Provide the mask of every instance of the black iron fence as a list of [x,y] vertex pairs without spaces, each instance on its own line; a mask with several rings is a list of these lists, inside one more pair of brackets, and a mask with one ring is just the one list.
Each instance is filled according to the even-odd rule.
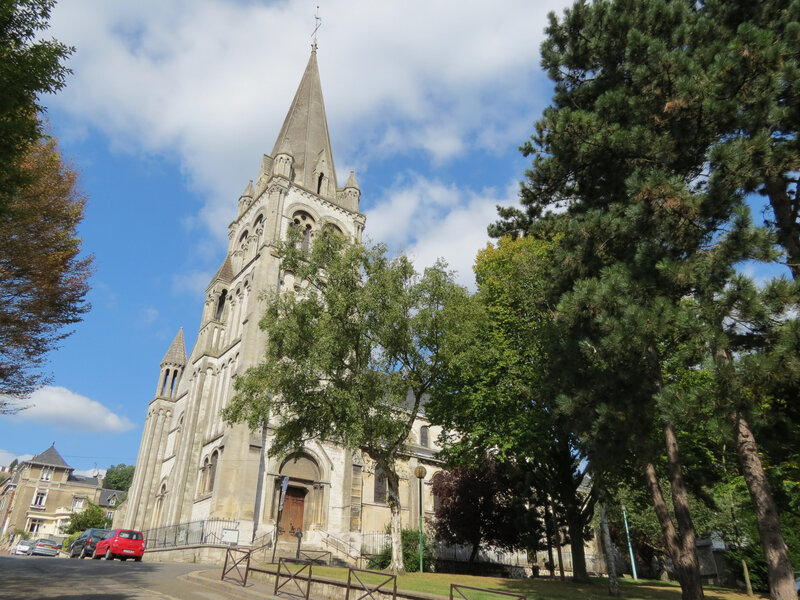
[[234,546],[238,544],[240,540],[239,521],[214,519],[182,523],[143,531],[145,546],[148,550],[169,548],[203,544],[221,544]]

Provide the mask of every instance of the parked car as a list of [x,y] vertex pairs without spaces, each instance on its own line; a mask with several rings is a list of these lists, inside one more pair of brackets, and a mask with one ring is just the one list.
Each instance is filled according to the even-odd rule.
[[74,558],[78,557],[82,559],[93,554],[95,545],[109,533],[109,529],[90,528],[81,533],[80,536],[73,541],[69,548],[69,554],[70,558]]
[[35,541],[27,552],[28,555],[57,556],[60,546],[56,541],[46,538],[40,538]]
[[17,555],[23,554],[27,554],[29,549],[33,546],[33,541],[27,540],[20,540],[16,545],[14,549],[14,554]]
[[141,561],[145,548],[143,536],[141,532],[133,530],[121,529],[110,530],[105,537],[96,544],[92,558],[97,559],[104,557],[108,560],[118,558],[124,561],[132,557],[136,562]]

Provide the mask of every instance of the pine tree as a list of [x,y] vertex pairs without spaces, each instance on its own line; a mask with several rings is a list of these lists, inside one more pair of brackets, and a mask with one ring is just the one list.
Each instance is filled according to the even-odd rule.
[[[666,404],[671,384],[663,367],[678,355],[685,365],[700,364],[708,357],[708,336],[719,336],[726,317],[715,322],[708,311],[686,300],[698,297],[712,299],[715,312],[731,316],[722,298],[736,266],[746,260],[773,258],[763,233],[754,233],[747,221],[747,195],[756,190],[770,199],[775,232],[791,269],[797,268],[793,244],[798,238],[795,185],[797,158],[796,112],[798,4],[789,2],[742,3],[618,0],[575,4],[560,21],[553,14],[542,51],[544,65],[555,84],[555,96],[523,151],[534,159],[521,193],[525,211],[502,209],[503,221],[492,226],[493,234],[518,233],[559,241],[548,285],[557,305],[558,336],[553,337],[554,371],[563,395],[562,409],[575,416],[596,468],[612,468],[614,456],[624,447],[636,456],[641,466],[686,598],[702,598],[686,484],[676,432]],[[659,486],[656,449],[648,444],[652,425],[662,429],[675,524]],[[771,580],[773,598],[787,598],[792,571],[782,559]],[[735,416],[737,404],[731,398],[722,404]],[[753,456],[754,441],[750,440],[741,456]],[[757,468],[745,469],[756,486]],[[762,486],[756,496],[769,494]]]

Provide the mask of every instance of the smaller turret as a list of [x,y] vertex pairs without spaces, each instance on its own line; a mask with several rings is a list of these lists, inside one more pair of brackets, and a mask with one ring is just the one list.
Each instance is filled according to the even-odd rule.
[[280,146],[273,161],[273,174],[276,176],[285,178],[291,181],[293,178],[293,169],[294,159],[291,153],[291,149],[287,140],[284,140]]
[[265,191],[267,184],[273,173],[273,158],[265,153],[263,156],[261,167],[256,181],[255,198],[258,198]]
[[182,329],[181,327],[160,364],[161,370],[156,396],[159,397],[172,398],[176,391],[182,374],[186,364],[186,356],[184,338]]
[[344,188],[337,189],[337,201],[339,205],[348,210],[355,212],[359,211],[359,207],[361,191],[359,187],[353,170],[350,173]]
[[253,181],[251,179],[239,199],[238,216],[240,216],[249,208],[253,201],[254,195]]

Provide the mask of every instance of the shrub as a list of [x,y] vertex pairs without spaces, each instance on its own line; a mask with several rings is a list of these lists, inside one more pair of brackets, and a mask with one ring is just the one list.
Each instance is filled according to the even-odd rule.
[[[402,543],[403,561],[406,572],[419,572],[419,531],[414,529],[404,529],[402,532]],[[434,550],[431,538],[423,530],[423,565],[424,571],[432,572],[435,562]],[[368,563],[368,568],[381,570],[389,567],[391,560],[391,545],[387,545],[381,553],[372,557]]]

